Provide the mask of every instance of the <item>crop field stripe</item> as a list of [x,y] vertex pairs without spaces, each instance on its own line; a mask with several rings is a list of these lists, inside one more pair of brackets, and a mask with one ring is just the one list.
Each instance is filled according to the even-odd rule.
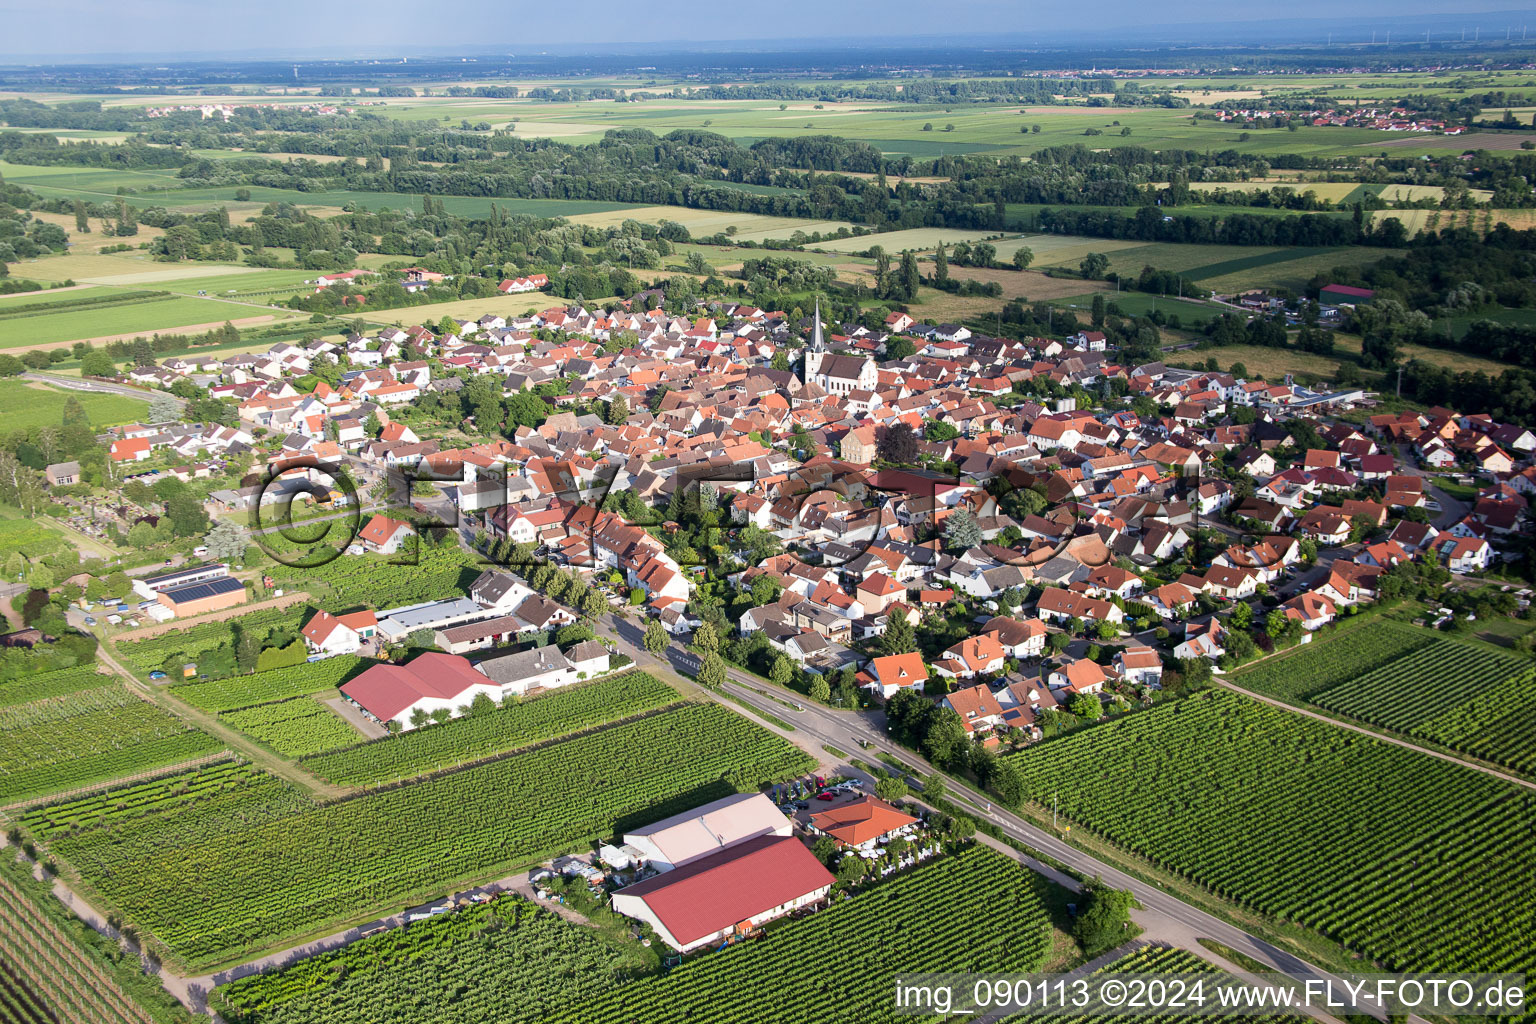
[[1301,247],[1285,249],[1273,252],[1232,259],[1183,272],[1183,276],[1198,281],[1248,270],[1315,256],[1331,252],[1335,247]]

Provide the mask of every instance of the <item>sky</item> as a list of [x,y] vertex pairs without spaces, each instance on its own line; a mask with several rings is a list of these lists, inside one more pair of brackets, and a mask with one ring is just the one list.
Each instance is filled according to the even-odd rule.
[[[890,43],[958,36],[1029,38],[1106,29],[1122,39],[1142,31],[1164,35],[1170,25],[1207,26],[1215,22],[1355,17],[1386,23],[1453,10],[1469,31],[1489,12],[1508,12],[1520,4],[1511,0],[1253,0],[1234,6],[1229,0],[1094,0],[1090,8],[1057,0],[765,0],[582,0],[555,4],[525,0],[459,0],[441,7],[416,0],[371,0],[362,4],[275,0],[0,0],[0,52],[19,63],[60,55],[185,56],[238,52],[264,56],[328,50],[337,57],[420,52],[445,48],[524,55],[547,49],[594,48],[607,43],[653,43],[706,47],[712,43],[836,39]],[[1518,16],[1484,17],[1483,32],[1501,34]]]

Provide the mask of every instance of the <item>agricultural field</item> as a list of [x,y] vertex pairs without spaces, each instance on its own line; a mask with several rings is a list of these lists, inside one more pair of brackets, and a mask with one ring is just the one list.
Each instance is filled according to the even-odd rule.
[[602,228],[615,227],[629,219],[647,223],[658,223],[664,220],[683,224],[695,237],[708,237],[724,232],[741,241],[763,241],[770,238],[789,239],[797,230],[808,235],[818,232],[828,236],[842,229],[852,230],[852,225],[842,221],[816,221],[735,211],[699,209],[674,206],[617,206],[611,211],[571,215],[567,218],[574,223]]
[[35,839],[45,842],[64,834],[167,811],[201,802],[221,792],[257,783],[266,778],[257,767],[232,759],[219,761],[184,771],[165,774],[150,780],[109,788],[84,797],[36,805],[27,809],[21,817],[21,823]]
[[293,698],[222,714],[219,719],[226,724],[265,744],[284,757],[300,757],[355,744],[360,737],[358,731],[319,701],[306,696]]
[[[233,635],[230,622],[219,620],[193,623],[179,628],[162,630],[149,636],[132,632],[121,634],[112,641],[114,653],[127,667],[142,675],[165,667],[168,663],[177,668],[184,663],[198,664],[200,672],[212,675],[229,673],[233,668],[218,672],[203,664],[213,653],[221,650],[232,656]],[[277,608],[265,608],[240,616],[238,622],[240,630],[264,632],[275,626],[292,624],[293,614]],[[175,679],[180,677],[165,668]]]
[[281,567],[272,571],[302,586],[317,598],[324,596],[331,605],[346,607],[391,607],[437,599],[445,594],[463,590],[484,567],[474,557],[458,548],[422,547],[417,555],[404,548],[394,556],[340,556],[322,565],[299,569]]
[[147,413],[148,401],[115,394],[67,391],[36,381],[0,380],[0,433],[60,425],[62,404],[70,396],[79,401],[93,426],[104,427],[137,421]]
[[17,1024],[45,1024],[52,1021],[89,1021],[101,1024],[148,1024],[153,1018],[122,989],[94,958],[76,944],[12,879],[0,873],[0,968],[0,1020]]
[[[149,334],[167,328],[218,326],[225,322],[245,322],[259,315],[268,320],[294,318],[288,311],[275,314],[260,307],[208,298],[188,297],[168,297],[158,299],[101,305],[9,317],[0,320],[8,349],[44,348],[84,340],[114,340],[124,335]],[[21,273],[30,273],[31,267],[22,267]]]
[[1285,700],[1305,700],[1364,675],[1429,646],[1437,640],[1434,634],[1421,629],[1387,621],[1379,618],[1351,623],[1314,639],[1312,643],[1294,648],[1239,672],[1233,678],[1234,683],[1246,689]]
[[[494,877],[644,821],[651,821],[731,792],[790,777],[811,767],[811,758],[727,709],[711,704],[685,706],[431,779],[317,806],[306,804],[275,780],[232,800],[220,795],[207,803],[60,837],[49,845],[55,855],[73,866],[101,900],[157,939],[183,966],[203,969],[358,919],[369,913],[439,893],[457,882]],[[264,811],[247,813],[252,800]]]
[[1536,869],[1536,849],[1528,840],[1536,821],[1536,798],[1477,771],[1357,735],[1224,691],[1212,691],[1053,740],[1012,756],[1030,802],[1059,800],[1061,814],[1084,829],[1236,903],[1314,929],[1389,970],[1530,970],[1536,959],[1524,937],[1536,922],[1536,897],[1522,881]]
[[671,704],[682,699],[677,691],[644,672],[630,672],[618,677],[565,688],[519,703],[510,703],[492,711],[473,714],[304,760],[304,768],[338,785],[376,785],[461,765],[546,740],[599,726]]
[[119,685],[114,677],[97,672],[93,664],[28,675],[0,682],[0,707],[7,707],[52,697],[59,697],[90,689]]
[[1446,639],[1419,628],[1376,620],[1365,638],[1357,628],[1266,663],[1234,678],[1239,685],[1287,699],[1304,701],[1331,712],[1413,737],[1422,738],[1519,771],[1536,771],[1536,671],[1528,660],[1482,646]]
[[[749,943],[738,949],[691,958],[668,973],[609,987],[553,1019],[564,1024],[644,1020],[650,1023],[743,1019],[778,1021],[829,1020],[894,1021],[906,1019],[893,1008],[890,989],[891,950],[900,950],[900,969],[906,972],[1028,972],[1041,968],[1050,945],[1050,923],[1025,869],[1012,858],[976,845],[918,866],[818,913],[771,928],[768,941]],[[764,985],[772,986],[774,997],[765,1003]]]
[[204,711],[222,713],[311,695],[334,689],[369,662],[353,655],[338,655],[323,660],[246,675],[231,676],[223,679],[175,683],[169,691],[172,696]]
[[[912,228],[843,239],[833,239],[810,244],[809,249],[848,254],[859,253],[878,245],[894,257],[907,250],[922,252],[934,250],[942,243],[948,246],[961,241],[973,243],[998,238],[996,232],[933,228]],[[998,258],[1003,259],[1000,248]],[[998,240],[993,245],[1001,245]]]
[[118,684],[100,685],[95,678],[81,678],[79,689],[0,708],[0,803],[31,799],[194,758],[218,749],[217,741]]
[[[15,519],[5,518],[0,520],[0,551],[19,551],[29,559],[51,553],[63,545],[64,539],[58,531],[43,523],[29,519]],[[6,396],[0,388],[0,400]]]
[[595,930],[578,927],[516,895],[506,893],[491,903],[466,907],[451,914],[409,924],[308,959],[280,971],[241,979],[217,990],[220,1016],[231,1024],[307,1024],[319,1020],[343,1024],[363,1024],[392,1019],[406,1006],[430,1006],[434,1014],[466,1024],[520,1024],[537,1021],[575,1002],[598,997],[618,980],[643,968],[638,946],[623,950],[604,941]]

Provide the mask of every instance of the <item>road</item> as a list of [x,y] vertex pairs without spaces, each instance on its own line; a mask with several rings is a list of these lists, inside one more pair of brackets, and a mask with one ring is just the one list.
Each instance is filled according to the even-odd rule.
[[[1212,955],[1197,942],[1201,938],[1215,940],[1303,983],[1309,979],[1339,979],[1326,971],[1176,897],[1156,885],[1131,876],[1069,844],[1006,809],[991,804],[952,782],[947,797],[979,818],[990,822],[1007,836],[1059,862],[1085,878],[1099,878],[1112,887],[1132,891],[1142,908],[1133,915],[1148,940],[1173,944],[1208,959]],[[788,690],[781,701],[763,695],[773,684],[728,665],[725,690],[729,695],[762,712],[793,723],[798,743],[826,744],[851,753],[864,748],[869,755],[885,753],[923,776],[936,771],[924,758],[886,738],[882,713],[838,711],[808,702]],[[662,661],[675,671],[690,673],[697,659],[676,643],[670,645],[661,660],[650,655],[639,646],[644,627],[614,614],[598,624],[599,631],[613,640],[641,667]],[[1426,1024],[1420,1017],[1409,1017],[1416,1024]]]
[[34,371],[23,372],[23,378],[46,383],[68,390],[119,395],[147,400],[157,394],[177,403],[182,408],[186,401],[167,392],[150,391],[125,385],[50,374]]

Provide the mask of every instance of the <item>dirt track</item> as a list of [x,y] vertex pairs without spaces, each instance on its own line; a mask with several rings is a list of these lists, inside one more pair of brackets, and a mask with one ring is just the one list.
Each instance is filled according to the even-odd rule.
[[280,597],[236,606],[213,613],[182,620],[174,620],[121,633],[111,639],[118,641],[136,642],[167,632],[182,630],[204,623],[220,621],[269,608],[284,608],[310,599],[309,592],[293,592]]

